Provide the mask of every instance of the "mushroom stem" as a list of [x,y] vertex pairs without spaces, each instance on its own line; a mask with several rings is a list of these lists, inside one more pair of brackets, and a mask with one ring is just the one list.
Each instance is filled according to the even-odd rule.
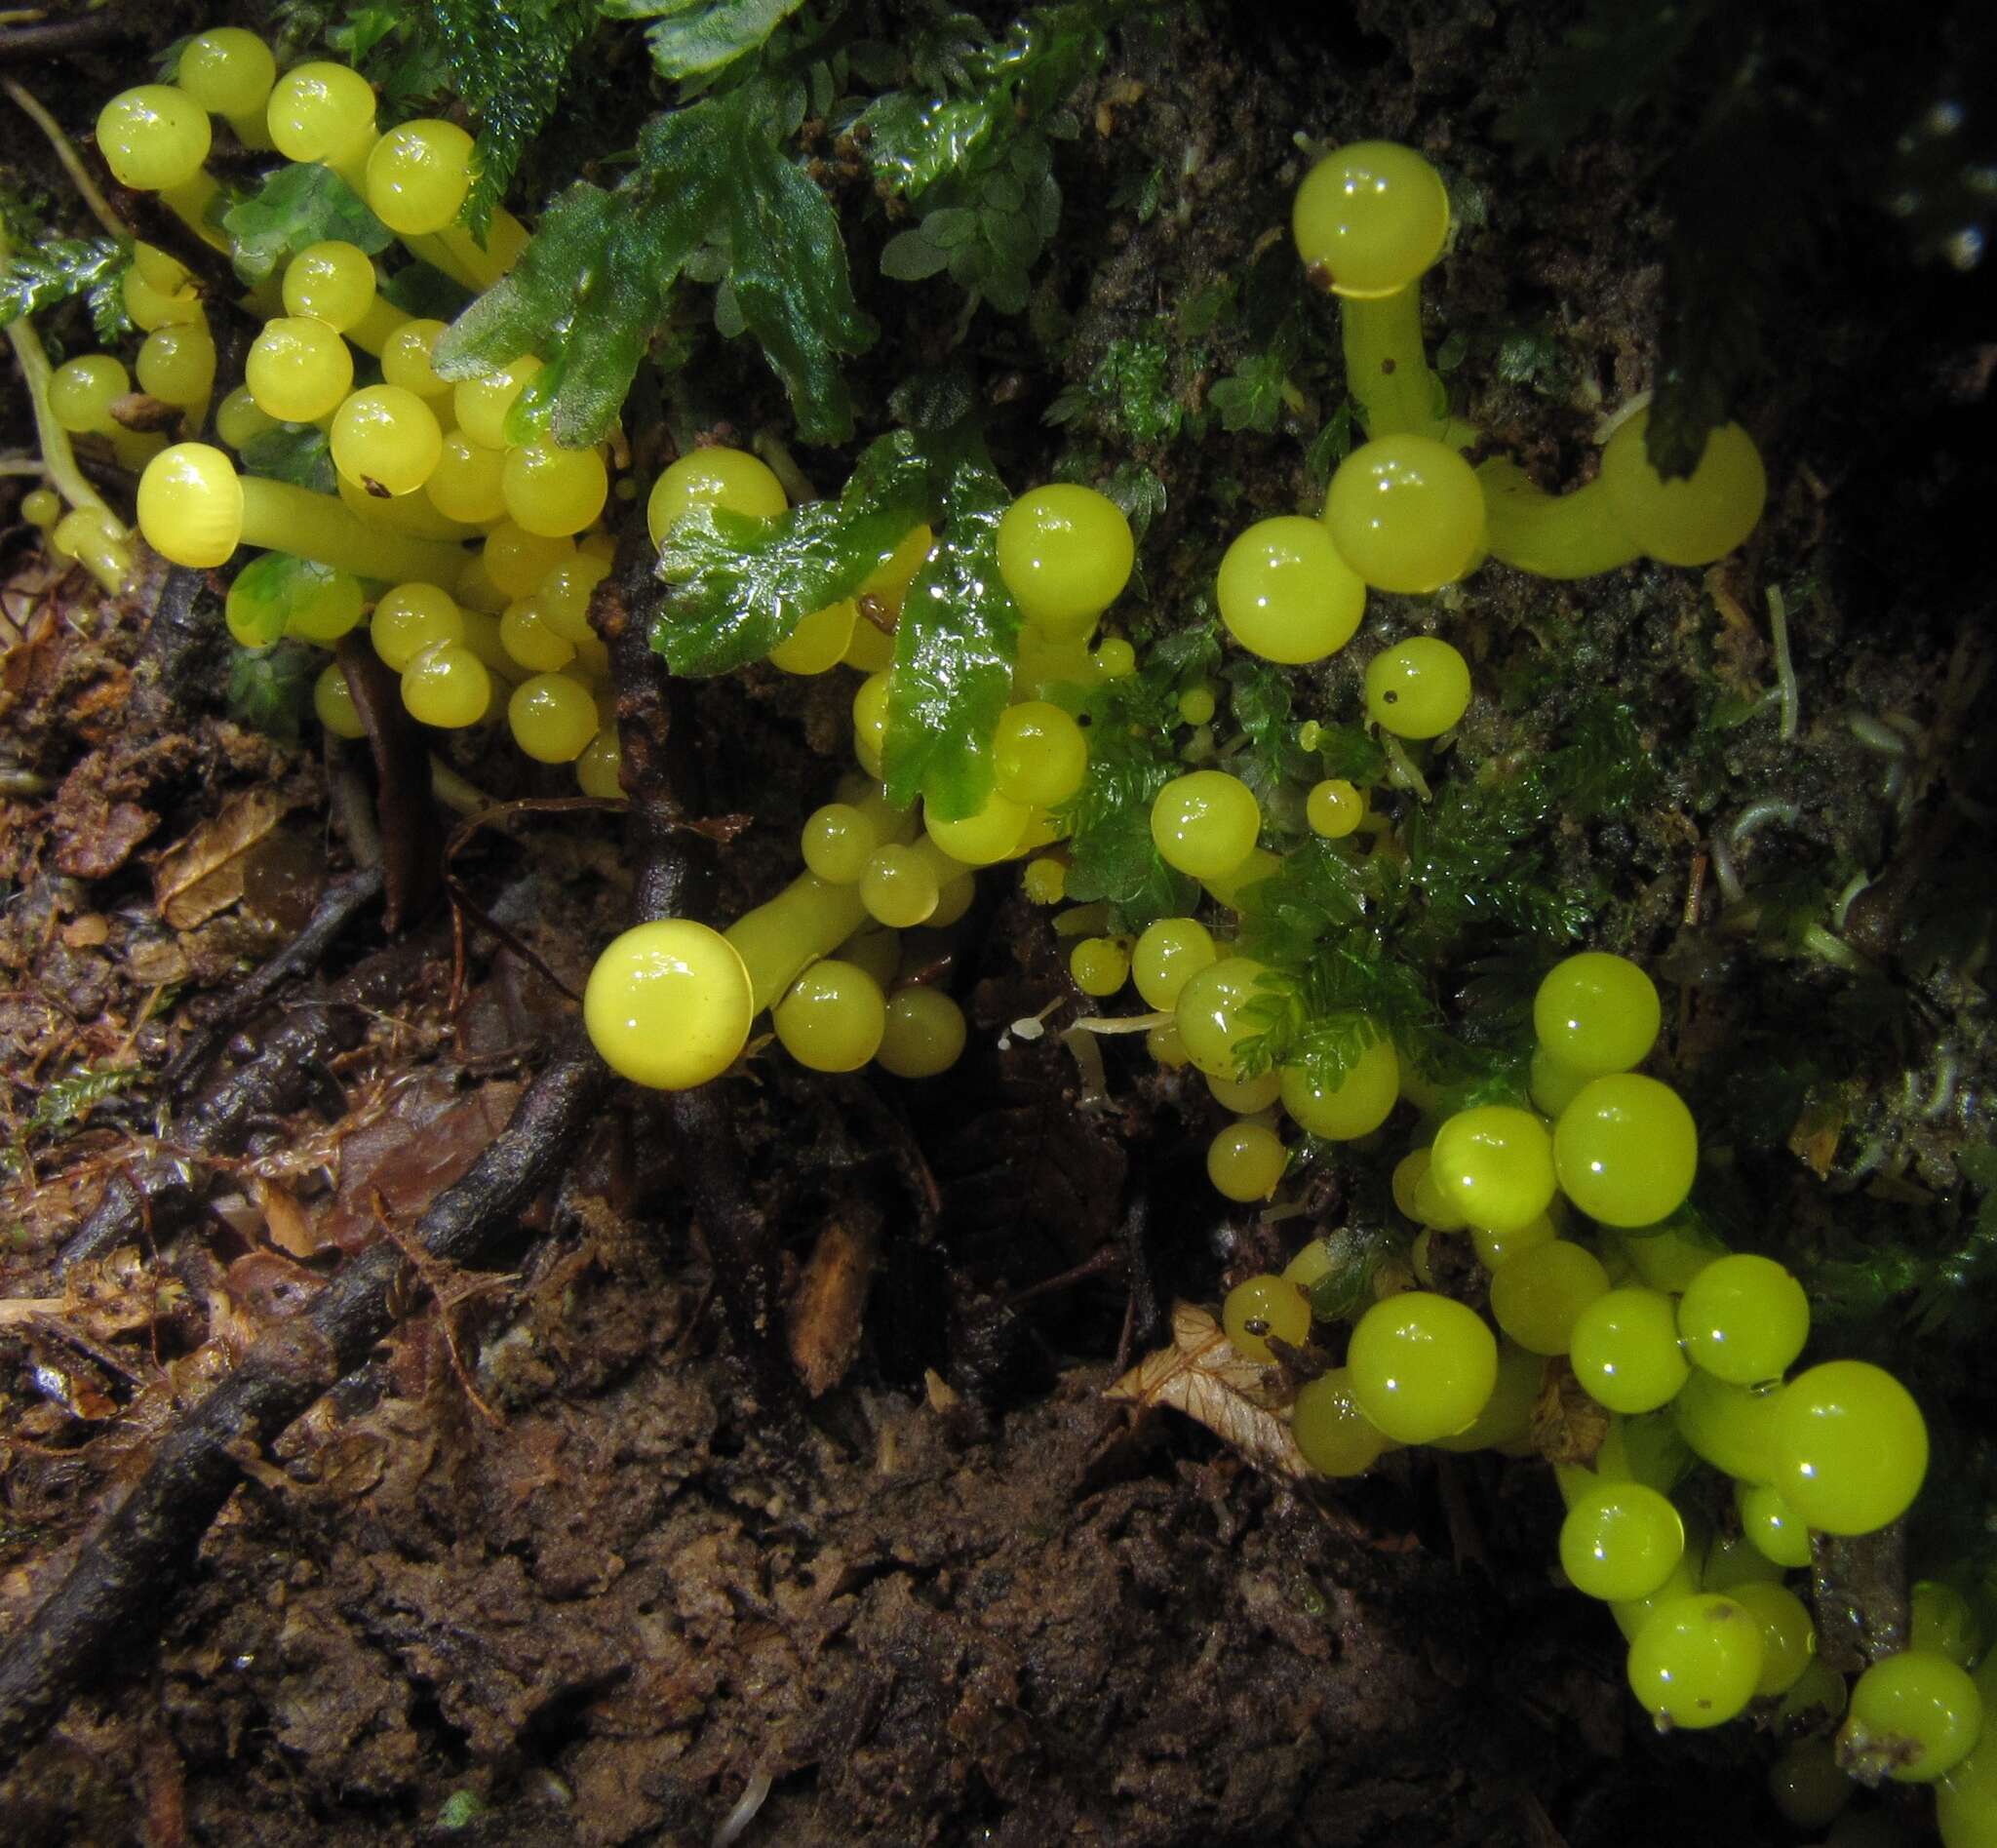
[[78,192],[107,234],[122,239],[130,230],[111,208],[72,141],[37,98],[12,77],[0,79],[0,89],[40,128]]
[[343,475],[336,475],[336,490],[341,504],[371,531],[380,530],[423,540],[455,543],[483,538],[484,529],[450,519],[439,512],[421,491],[386,497],[372,494]]
[[1280,856],[1256,846],[1239,865],[1224,875],[1205,878],[1198,883],[1215,900],[1226,908],[1240,912],[1245,892],[1279,870],[1281,863]]
[[1575,579],[1608,571],[1636,561],[1643,552],[1617,523],[1600,478],[1558,496],[1538,489],[1513,461],[1493,457],[1476,469],[1486,507],[1485,544],[1490,555],[1515,568],[1552,579]]
[[463,567],[464,553],[455,543],[414,537],[368,524],[332,496],[261,477],[243,477],[243,544],[289,552],[357,575],[390,581],[452,582]]
[[831,954],[858,928],[865,917],[858,885],[836,885],[805,872],[766,903],[748,912],[724,933],[739,954],[750,975],[754,1009],[760,1012],[781,997],[807,965]]
[[470,286],[482,293],[498,283],[512,269],[528,240],[529,233],[516,217],[502,207],[494,207],[483,246],[464,225],[452,225],[426,238],[412,239],[412,245],[433,245],[456,266]]
[[212,248],[226,253],[231,249],[230,239],[208,217],[210,207],[218,190],[217,182],[205,167],[197,169],[190,177],[174,185],[160,189],[157,195],[163,204],[178,217],[191,233]]
[[253,152],[269,152],[274,145],[269,135],[265,107],[261,102],[253,109],[234,112],[223,112],[223,118],[244,149]]
[[[68,433],[58,420],[50,401],[50,382],[54,370],[33,323],[25,315],[7,323],[4,331],[27,390],[43,462],[50,481],[70,508],[85,509],[109,518],[109,509],[79,468]],[[11,255],[11,239],[0,226],[0,258]]]
[[1448,420],[1437,379],[1427,363],[1421,329],[1421,286],[1419,280],[1390,295],[1371,298],[1340,297],[1342,341],[1349,391],[1356,401],[1368,440],[1400,433],[1442,438]]
[[360,321],[345,330],[343,335],[350,343],[378,358],[393,334],[412,317],[390,302],[377,295]]

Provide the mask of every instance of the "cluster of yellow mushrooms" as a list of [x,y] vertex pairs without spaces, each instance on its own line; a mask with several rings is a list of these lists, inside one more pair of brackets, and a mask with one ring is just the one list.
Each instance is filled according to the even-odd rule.
[[[959,819],[888,808],[878,785],[892,688],[891,644],[847,603],[809,618],[770,658],[793,671],[821,671],[843,659],[869,671],[853,701],[856,761],[867,781],[809,818],[801,845],[806,871],[781,897],[723,934],[677,920],[641,927],[609,947],[590,987],[591,1022],[607,1059],[643,1081],[667,1086],[707,1081],[742,1052],[757,1013],[772,1003],[775,1037],[804,1064],[844,1071],[877,1056],[892,1072],[911,1065],[894,1010],[868,965],[891,966],[882,932],[952,923],[969,903],[974,868],[1020,859],[1029,897],[1052,904],[1064,895],[1064,807],[1087,779],[1090,748],[1077,691],[1135,665],[1127,643],[1090,637],[1128,580],[1136,553],[1129,526],[1114,502],[1087,487],[1053,484],[1015,500],[998,531],[998,570],[1024,620],[1012,697],[994,738],[995,790],[978,814]],[[1350,383],[1369,438],[1337,468],[1320,513],[1260,520],[1233,538],[1218,567],[1217,601],[1228,633],[1244,651],[1289,666],[1324,661],[1357,634],[1370,592],[1430,594],[1494,557],[1553,577],[1602,570],[1647,556],[1673,563],[1710,563],[1740,543],[1759,520],[1767,486],[1753,443],[1734,424],[1716,431],[1692,477],[1665,483],[1647,462],[1641,407],[1611,435],[1596,481],[1566,496],[1542,493],[1506,461],[1472,468],[1461,452],[1475,434],[1449,416],[1421,342],[1419,286],[1449,232],[1448,197],[1432,166],[1399,145],[1360,142],[1323,158],[1299,189],[1294,233],[1309,273],[1339,296]],[[1150,819],[1160,858],[1200,885],[1222,922],[1160,919],[1134,941],[1088,929],[1100,907],[1057,919],[1077,988],[1103,1001],[1131,981],[1156,1014],[1147,1043],[1168,1065],[1192,1059],[1244,1121],[1216,1140],[1210,1168],[1221,1191],[1240,1200],[1268,1197],[1288,1157],[1264,1113],[1277,1101],[1312,1135],[1336,1134],[1347,1092],[1395,1094],[1391,1048],[1381,1039],[1336,1094],[1309,1095],[1299,1073],[1240,1081],[1231,1051],[1258,996],[1255,965],[1231,954],[1230,919],[1245,892],[1280,863],[1255,792],[1223,768],[1190,768],[1158,793]],[[1433,740],[1460,722],[1472,695],[1468,664],[1446,639],[1420,632],[1375,653],[1365,673],[1366,717],[1394,739]],[[771,518],[786,504],[776,480],[752,457],[711,452],[711,506]],[[1307,821],[1324,839],[1382,832],[1351,782],[1328,777],[1307,793]],[[892,618],[934,535],[920,528],[887,560],[859,604]],[[1202,683],[1186,687],[1179,707],[1191,737],[1215,717],[1214,692]],[[954,1057],[963,1031],[954,1010],[941,1047]],[[699,1031],[661,1032],[666,1019],[699,1023]]]

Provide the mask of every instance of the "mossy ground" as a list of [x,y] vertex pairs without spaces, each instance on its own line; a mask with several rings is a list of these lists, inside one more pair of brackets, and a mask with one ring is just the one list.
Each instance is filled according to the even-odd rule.
[[[1394,1465],[1355,1490],[1309,1496],[1273,1484],[1185,1422],[1131,1423],[1108,1402],[1127,1299],[1112,1256],[1137,1222],[1156,1288],[1210,1300],[1298,1231],[1225,1210],[1198,1179],[1209,1100],[1113,1044],[1106,1106],[1083,1107],[1066,1051],[998,1035],[1065,991],[1040,920],[997,883],[944,955],[979,1029],[962,1070],[921,1091],[811,1081],[772,1061],[730,1088],[760,1209],[802,1269],[834,1229],[877,1266],[864,1315],[834,1291],[813,1337],[851,1362],[806,1413],[756,1404],[716,1346],[712,1276],[656,1112],[625,1099],[521,1238],[512,1275],[439,1278],[443,1296],[250,1473],[167,1626],[0,1784],[4,1833],[16,1840],[413,1840],[443,1831],[475,1841],[706,1841],[754,1776],[771,1788],[744,1841],[1520,1843],[1770,1839],[1752,1736],[1655,1740],[1621,1692],[1621,1647],[1602,1614],[1548,1583],[1555,1500],[1532,1467]],[[1606,893],[1592,940],[1642,954],[1666,977],[1668,1071],[1698,1103],[1754,1242],[1858,1269],[1888,1248],[1943,1252],[1967,1235],[1960,1155],[1986,1142],[1991,1050],[1977,941],[1988,895],[1955,871],[1987,863],[1984,590],[1960,546],[1991,502],[1979,284],[1899,261],[1881,217],[1853,200],[1827,225],[1742,413],[1770,458],[1777,495],[1751,546],[1714,574],[1646,568],[1569,587],[1486,570],[1440,616],[1473,660],[1480,695],[1453,757],[1499,767],[1548,748],[1603,688],[1633,712],[1657,777],[1639,808],[1560,831],[1550,862],[1564,886]],[[1652,383],[1664,237],[1644,148],[1598,127],[1550,168],[1518,163],[1491,125],[1530,91],[1567,9],[1364,3],[1310,33],[1249,6],[1190,11],[1113,57],[1062,169],[1070,213],[1029,314],[977,320],[960,351],[947,284],[875,292],[886,334],[857,378],[864,421],[902,378],[956,357],[974,367],[999,462],[1019,485],[1077,459],[1148,469],[1161,491],[1131,619],[1171,628],[1248,518],[1307,505],[1331,312],[1291,330],[1307,405],[1264,432],[1201,423],[1210,388],[1266,350],[1257,249],[1285,223],[1294,136],[1407,138],[1445,167],[1471,222],[1428,291],[1429,330],[1467,336],[1451,380],[1464,413],[1553,485],[1574,479],[1598,411]],[[22,1125],[61,1074],[124,1062],[141,1075],[76,1124],[24,1136],[6,1205],[10,1295],[54,1299],[50,1254],[98,1185],[155,1132],[156,1075],[212,997],[298,927],[349,772],[221,717],[215,677],[149,619],[157,579],[119,609],[39,575],[18,532],[6,613],[25,634],[0,664],[6,1106]],[[454,1015],[450,932],[433,924],[392,955],[397,1000],[327,1072],[313,1109],[268,1125],[217,1185],[218,1210],[157,1262],[102,1266],[84,1297],[0,1321],[6,1436],[0,1606],[20,1622],[181,1401],[317,1286],[337,1253],[403,1225],[489,1140],[568,1006],[546,979],[474,924],[469,982]],[[724,911],[767,894],[842,753],[842,689],[754,671],[699,692],[713,808],[755,820],[723,857]],[[625,892],[614,825],[526,818],[458,856],[467,892],[573,988]],[[746,356],[660,407],[678,421],[781,426],[782,404]],[[244,875],[240,895],[194,922],[165,923],[158,849],[193,841]],[[1832,120],[1864,116],[1867,75],[1833,15],[1821,51],[1777,73]],[[1710,846],[1765,802],[1789,806],[1735,852],[1760,931],[1722,924]],[[1888,1293],[1835,1334],[1937,1383],[1904,1331],[1908,1296]],[[1831,968],[1795,946],[1859,870],[1877,882],[1847,919],[1862,966]],[[1780,735],[1763,590],[1789,592],[1801,727]],[[80,123],[132,65],[107,54],[46,72],[49,98]],[[1352,717],[1358,667],[1342,660],[1292,683],[1298,716]],[[459,766],[496,797],[544,790],[491,752]],[[1352,661],[1429,612],[1381,597]],[[1852,718],[1905,724],[1899,760],[1861,743]],[[1351,1163],[1312,1184],[1328,1214],[1364,1185]],[[1953,1413],[1974,1434],[1988,1388],[1953,1382]],[[57,187],[14,117],[0,148]],[[1233,285],[1232,317],[1185,312],[1220,280]],[[1091,408],[1056,428],[1041,417],[1065,387]],[[244,798],[282,798],[250,840]],[[357,931],[332,972],[381,949]],[[1922,939],[1923,898],[1958,893]]]

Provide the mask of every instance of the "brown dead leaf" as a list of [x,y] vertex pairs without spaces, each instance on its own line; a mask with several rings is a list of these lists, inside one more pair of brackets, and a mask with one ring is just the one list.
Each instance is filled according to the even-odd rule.
[[98,947],[107,941],[109,934],[109,921],[100,914],[90,913],[82,915],[64,927],[61,934],[64,945],[72,950]]
[[149,1327],[160,1318],[177,1314],[186,1304],[187,1286],[175,1276],[164,1275],[134,1246],[126,1246],[73,1267],[64,1279],[65,1295],[59,1299],[43,1299],[59,1312],[65,1324],[93,1342],[106,1344]]
[[47,1359],[34,1361],[26,1370],[27,1378],[44,1398],[82,1422],[100,1422],[114,1416],[119,1408],[116,1400],[106,1393],[86,1364],[64,1364]]
[[287,809],[286,799],[276,790],[260,786],[230,800],[216,816],[162,854],[155,868],[155,901],[163,922],[176,930],[190,930],[235,903],[243,896],[246,875],[244,853],[272,831]]
[[264,1215],[265,1229],[273,1244],[294,1258],[310,1259],[331,1242],[315,1227],[311,1218],[294,1196],[281,1186],[266,1182],[259,1184],[251,1185]]
[[835,1221],[820,1233],[791,1304],[787,1322],[790,1357],[810,1396],[815,1399],[840,1382],[850,1364],[860,1344],[863,1314],[878,1245],[873,1226]]
[[110,415],[126,430],[142,433],[178,432],[184,415],[181,407],[165,402],[140,391],[133,391],[113,400],[108,407]]
[[[78,826],[65,830],[56,856],[57,869],[67,877],[90,881],[104,879],[116,872],[158,824],[158,815],[135,803],[120,801],[84,811]],[[59,826],[68,818],[60,812],[59,797]]]
[[305,1309],[324,1286],[325,1279],[317,1273],[275,1251],[251,1251],[232,1262],[225,1274],[225,1286],[233,1298],[246,1311],[268,1321],[284,1320]]
[[1787,1141],[1788,1150],[1805,1162],[1820,1179],[1826,1177],[1835,1161],[1837,1148],[1846,1123],[1847,1112],[1842,1096],[1834,1095],[1827,1098],[1811,1098],[1790,1129]]
[[953,1388],[932,1368],[924,1369],[924,1386],[926,1402],[932,1411],[942,1416],[954,1416],[961,1410],[963,1402],[960,1395]]
[[1768,654],[1768,647],[1744,601],[1753,594],[1740,580],[1739,567],[1729,564],[1714,566],[1706,574],[1705,587],[1723,620],[1711,646],[1718,679],[1732,691],[1745,695],[1760,690],[1760,675]]
[[1251,1462],[1279,1474],[1302,1478],[1312,1474],[1264,1383],[1265,1367],[1233,1351],[1213,1315],[1196,1305],[1178,1301],[1172,1311],[1173,1345],[1153,1353],[1107,1390],[1107,1396],[1148,1407],[1167,1404],[1203,1424]]
[[344,1139],[338,1148],[339,1181],[335,1199],[319,1223],[325,1240],[344,1251],[364,1250],[379,1238],[382,1213],[401,1223],[411,1223],[443,1189],[457,1180],[504,1128],[521,1088],[510,1081],[491,1081],[464,1093],[447,1077],[432,1076],[398,1088],[390,1107]]
[[1532,1412],[1530,1435],[1533,1447],[1551,1464],[1591,1467],[1609,1431],[1610,1413],[1588,1396],[1565,1361],[1547,1367],[1546,1380]]

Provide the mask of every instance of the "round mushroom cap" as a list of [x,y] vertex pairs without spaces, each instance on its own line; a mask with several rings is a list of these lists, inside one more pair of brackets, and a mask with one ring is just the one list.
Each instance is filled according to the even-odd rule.
[[217,449],[201,443],[182,443],[161,451],[146,466],[137,491],[137,518],[140,531],[152,548],[173,563],[196,569],[215,568],[229,560],[239,543],[244,518],[244,489],[227,456]]
[[118,183],[141,191],[157,191],[181,184],[195,176],[207,158],[212,143],[212,126],[206,112],[186,94],[173,85],[147,84],[122,92],[103,105],[97,123],[97,143]]
[[1646,554],[1665,564],[1699,567],[1716,562],[1742,544],[1760,521],[1767,497],[1767,474],[1751,437],[1736,422],[1712,429],[1698,465],[1689,477],[1665,481],[1651,464],[1646,448],[1649,409],[1632,415],[1616,430],[1603,450],[1600,478],[1616,521]]

